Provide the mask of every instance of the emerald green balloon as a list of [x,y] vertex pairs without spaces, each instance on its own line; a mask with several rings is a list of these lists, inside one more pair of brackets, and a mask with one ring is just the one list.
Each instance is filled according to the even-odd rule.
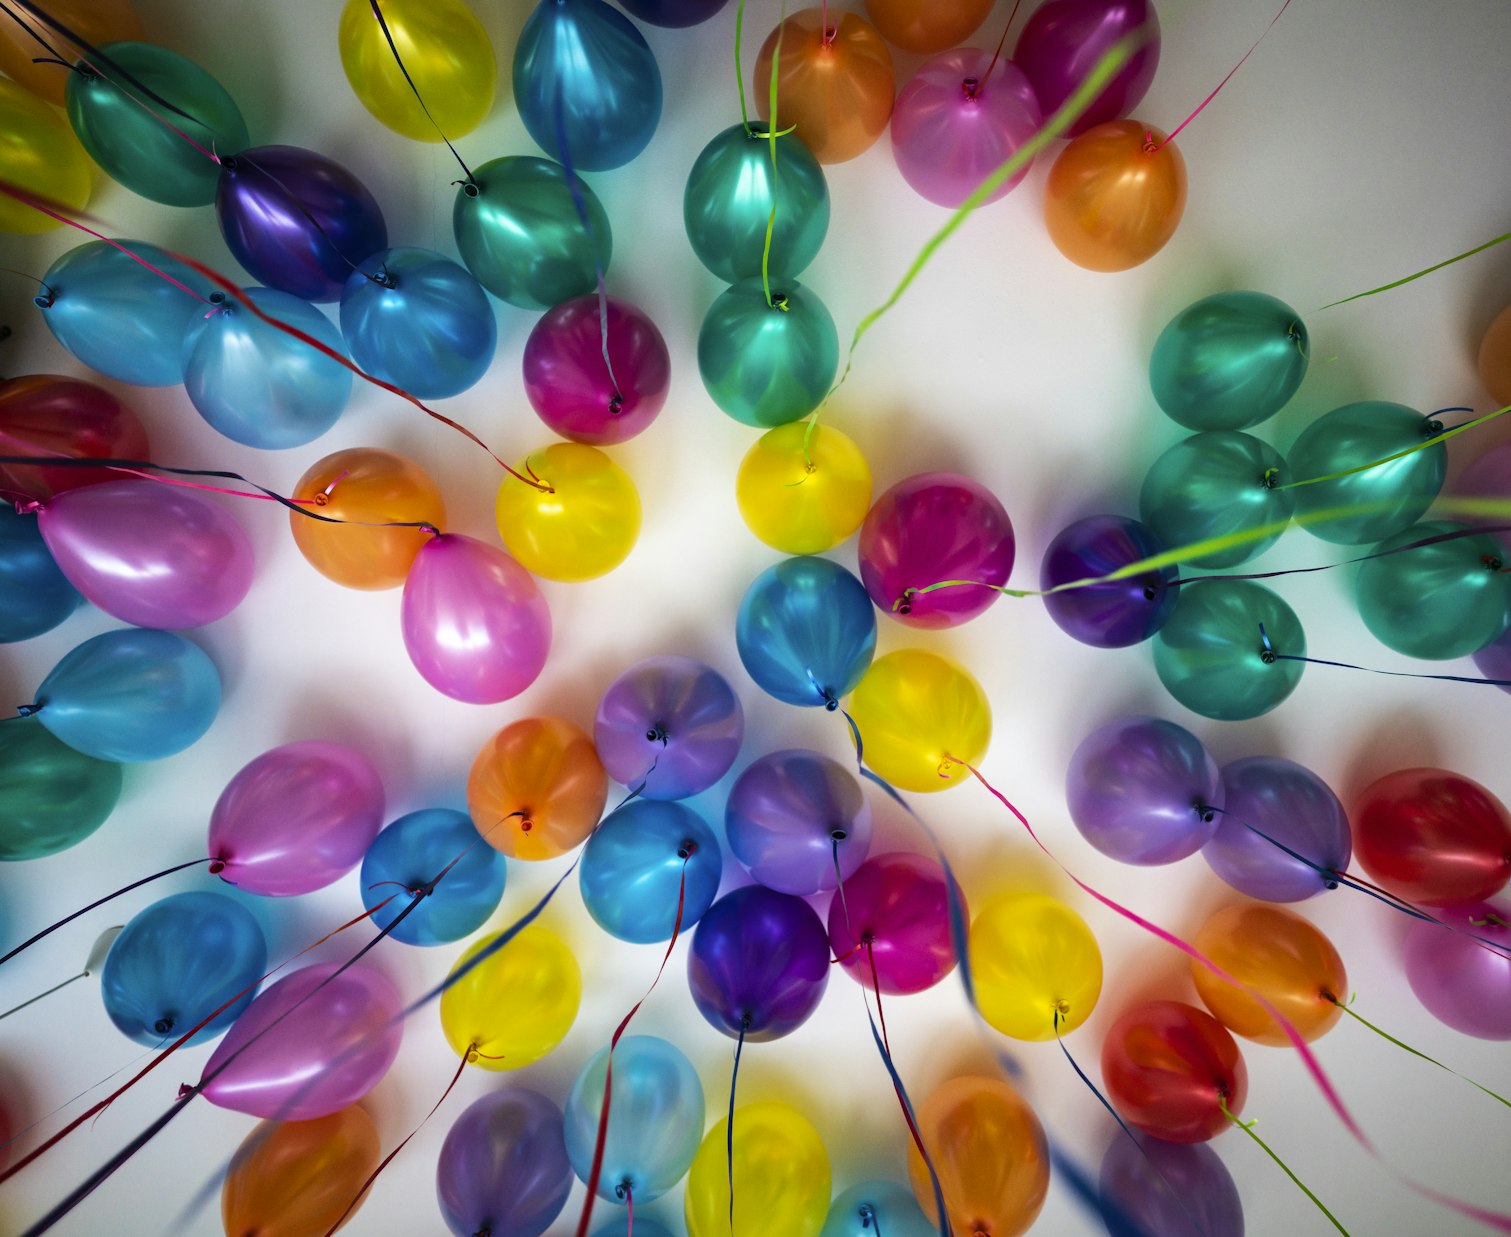
[[796,281],[772,290],[775,306],[768,304],[761,279],[755,276],[735,284],[717,298],[706,315],[699,334],[698,361],[705,388],[718,406],[737,421],[763,429],[792,422],[817,408],[833,380],[838,360],[838,339],[834,321],[820,299]]
[[1179,703],[1196,713],[1218,720],[1242,720],[1262,715],[1279,705],[1296,688],[1305,664],[1275,655],[1306,656],[1306,637],[1294,612],[1274,591],[1246,580],[1212,580],[1181,584],[1179,601],[1167,622],[1153,638],[1155,667],[1162,684]]
[[[234,155],[250,145],[246,124],[236,104],[221,84],[199,65],[163,47],[145,43],[117,42],[102,48],[111,61],[180,111],[167,109],[100,64],[107,76],[99,76],[81,62],[69,76],[65,91],[68,119],[86,151],[113,179],[142,196],[174,206],[205,206],[215,200],[221,167],[207,154]],[[181,134],[193,139],[204,151],[197,150]]]
[[69,848],[90,835],[103,823],[117,803],[122,787],[122,767],[80,753],[53,736],[35,717],[19,717],[0,722],[0,861],[25,860],[49,855]]
[[1356,601],[1367,628],[1386,646],[1405,655],[1424,659],[1443,660],[1466,656],[1494,641],[1511,625],[1511,575],[1503,571],[1503,546],[1490,534],[1470,535],[1392,554],[1392,550],[1444,534],[1467,529],[1467,525],[1446,521],[1427,521],[1412,526],[1376,545],[1373,553],[1387,555],[1362,562],[1356,580]]
[[1195,430],[1239,430],[1255,426],[1277,413],[1295,393],[1307,370],[1308,338],[1304,325],[1292,307],[1267,294],[1250,291],[1232,291],[1203,298],[1182,311],[1163,329],[1154,346],[1150,364],[1150,382],[1156,401],[1174,421]]
[[[1380,541],[1420,520],[1443,486],[1446,468],[1446,448],[1440,442],[1398,459],[1334,480],[1296,487],[1298,521],[1312,534],[1328,542],[1350,545]],[[1442,429],[1437,422],[1405,406],[1391,402],[1367,401],[1339,407],[1319,418],[1297,440],[1288,453],[1291,477],[1298,482],[1373,463],[1430,439]],[[1309,522],[1306,517],[1315,512],[1357,507],[1359,512]]]
[[585,228],[562,165],[535,156],[509,156],[492,160],[476,168],[471,181],[463,184],[456,197],[453,214],[454,235],[463,262],[483,286],[500,299],[522,308],[543,310],[597,289],[598,270],[607,271],[612,252],[612,235],[608,217],[595,193],[579,178],[575,183],[590,225]]
[[1148,471],[1140,495],[1141,518],[1166,545],[1177,548],[1209,539],[1252,530],[1268,524],[1281,525],[1273,532],[1232,548],[1186,560],[1193,565],[1208,568],[1226,568],[1248,561],[1277,540],[1296,507],[1294,492],[1278,488],[1289,477],[1285,461],[1275,450],[1255,437],[1236,431],[1215,431],[1195,434],[1166,451]]

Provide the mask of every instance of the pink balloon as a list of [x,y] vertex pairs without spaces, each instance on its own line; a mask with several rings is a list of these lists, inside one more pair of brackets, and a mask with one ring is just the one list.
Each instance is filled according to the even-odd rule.
[[301,741],[274,748],[250,762],[232,778],[214,807],[209,828],[209,851],[223,880],[252,894],[279,897],[308,893],[333,883],[361,861],[383,822],[385,799],[380,777],[366,758],[349,747],[334,742]]
[[[1511,1040],[1511,957],[1511,902],[1503,900],[1435,910],[1439,917],[1458,931],[1419,921],[1409,926],[1403,954],[1409,984],[1422,1005],[1440,1021],[1467,1035],[1494,1040]],[[1463,933],[1471,933],[1498,946],[1502,953],[1486,948]]]
[[1158,18],[1151,0],[1049,0],[1031,15],[1012,55],[1031,83],[1045,116],[1053,115],[1088,76],[1095,65],[1118,41],[1142,28],[1147,40],[1066,133],[1067,138],[1076,136],[1100,124],[1128,115],[1142,100],[1153,79],[1159,61],[1161,41]]
[[[872,984],[870,955],[874,956],[877,982],[883,992],[894,994],[916,993],[937,984],[955,968],[956,957],[950,933],[947,878],[939,863],[918,855],[898,852],[875,856],[865,862],[844,883],[844,897],[834,896],[828,915],[828,931],[832,950],[850,976],[869,988]],[[955,889],[964,923],[970,921],[964,894]]]
[[[1497,445],[1477,456],[1464,471],[1453,488],[1453,495],[1464,498],[1486,498],[1504,501],[1511,500],[1511,442]],[[1476,525],[1504,525],[1511,521],[1502,516],[1464,516],[1454,515],[1449,518]],[[1504,529],[1496,534],[1511,554],[1511,532]]]
[[312,965],[274,984],[258,996],[235,1023],[207,1062],[201,1081],[203,1095],[218,1106],[262,1118],[299,1121],[326,1116],[362,1098],[382,1079],[397,1056],[402,1038],[400,994],[386,977],[367,967],[352,964],[338,975],[339,963]]
[[[911,187],[927,200],[945,207],[957,208],[993,170],[1027,142],[1042,124],[1042,112],[1027,77],[1011,61],[1000,58],[987,74],[993,55],[977,49],[963,48],[944,53],[926,62],[899,93],[891,120],[893,151],[898,167]],[[1009,193],[1027,175],[1027,165],[985,199],[992,203]]]
[[137,626],[164,629],[188,629],[223,618],[245,597],[254,571],[251,546],[240,524],[214,500],[194,490],[141,479],[124,479],[67,490],[46,501],[38,510],[39,530],[59,568],[82,596],[115,618]]
[[402,603],[403,638],[411,660],[422,676],[442,693],[467,703],[498,703],[522,692],[540,675],[550,647],[551,624],[548,606],[533,577],[503,550],[464,535],[444,534],[432,538],[419,552],[404,584]]

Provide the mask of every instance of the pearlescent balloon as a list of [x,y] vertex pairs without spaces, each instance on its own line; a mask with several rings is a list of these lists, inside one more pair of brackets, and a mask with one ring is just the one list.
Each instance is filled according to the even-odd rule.
[[35,518],[17,513],[13,508],[0,506],[0,643],[11,643],[28,639],[53,629],[69,617],[84,599],[59,568],[43,539]]
[[854,440],[827,425],[806,422],[777,427],[762,435],[743,457],[736,479],[736,496],[742,518],[754,535],[771,547],[787,554],[818,554],[840,544],[860,527],[872,501],[873,483],[870,468]]
[[[1405,974],[1416,998],[1436,1019],[1464,1034],[1487,1040],[1511,1041],[1511,930],[1511,906],[1504,898],[1492,902],[1480,901],[1441,910],[1437,914],[1458,931],[1448,931],[1437,925],[1418,921],[1408,927],[1404,950]],[[1496,948],[1487,948],[1471,937],[1478,936]]]
[[952,896],[965,926],[969,921],[969,909],[958,885],[952,889],[942,866],[931,858],[904,852],[893,852],[868,858],[845,882],[845,897],[831,899],[827,925],[832,954],[849,977],[865,987],[876,987],[888,994],[918,993],[939,983],[956,967],[957,957],[949,919]]
[[117,805],[123,782],[121,765],[88,756],[56,738],[38,717],[12,717],[0,729],[0,862],[27,860],[57,853],[81,842],[99,828]]
[[772,288],[770,304],[760,277],[737,282],[716,299],[703,319],[698,338],[698,364],[706,391],[721,409],[740,423],[762,428],[787,424],[815,410],[828,390],[838,364],[838,334],[827,308],[810,290],[793,280]]
[[[363,856],[359,884],[375,927],[386,928],[408,911],[390,934],[396,939],[416,946],[432,946],[460,940],[482,927],[499,905],[506,883],[506,857],[491,847],[479,845],[479,836],[466,812],[432,807],[400,816],[377,835]],[[415,890],[429,886],[429,890],[412,911],[408,910]]]
[[722,874],[722,852],[715,834],[699,816],[681,803],[643,799],[627,803],[604,818],[590,836],[582,856],[579,884],[585,906],[599,926],[618,939],[640,945],[670,940],[674,930],[686,931],[701,918],[716,897]]
[[1245,1225],[1240,1195],[1222,1159],[1208,1145],[1171,1143],[1140,1133],[1131,1138],[1120,1130],[1114,1132],[1102,1161],[1099,1178],[1099,1194],[1108,1237],[1244,1237]]
[[487,1093],[464,1110],[449,1130],[440,1152],[436,1170],[436,1188],[441,1216],[454,1237],[476,1237],[480,1231],[497,1237],[543,1237],[562,1210],[572,1189],[573,1174],[564,1143],[562,1113],[556,1102],[535,1091],[517,1086]]
[[925,1217],[908,1189],[888,1181],[872,1180],[851,1186],[833,1200],[819,1237],[936,1237],[939,1232]]
[[1013,57],[1029,78],[1046,117],[1058,111],[1106,53],[1122,39],[1136,33],[1142,40],[1133,55],[1067,131],[1071,138],[1105,122],[1127,115],[1141,102],[1154,77],[1159,62],[1161,46],[1159,21],[1151,0],[1049,0],[1032,13],[1020,34]]
[[1078,581],[1102,578],[1136,562],[1161,554],[1168,548],[1144,523],[1118,515],[1097,515],[1078,520],[1058,533],[1047,548],[1041,565],[1040,588],[1048,594],[1042,598],[1052,620],[1072,638],[1095,647],[1114,648],[1138,644],[1158,631],[1175,607],[1179,589],[1172,587],[1179,573],[1173,565],[1121,579],[1058,592],[1049,591]]

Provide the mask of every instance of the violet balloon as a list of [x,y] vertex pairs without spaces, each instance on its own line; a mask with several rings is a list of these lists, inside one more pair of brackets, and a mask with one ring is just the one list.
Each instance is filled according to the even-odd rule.
[[1067,131],[1066,137],[1074,137],[1101,123],[1128,115],[1144,97],[1158,66],[1161,42],[1158,18],[1151,0],[1050,0],[1031,15],[1019,39],[1012,57],[1025,73],[1046,116],[1054,114],[1090,74],[1095,65],[1118,41],[1137,32],[1144,40],[1127,63]]
[[[1463,471],[1453,489],[1454,495],[1459,498],[1490,499],[1502,502],[1511,501],[1511,441],[1490,448],[1475,457]],[[1505,527],[1507,522],[1504,516],[1489,516],[1453,513],[1451,518],[1470,524],[1495,526],[1496,534],[1511,554],[1511,531]]]
[[1244,1237],[1245,1225],[1239,1193],[1221,1158],[1207,1144],[1175,1144],[1139,1132],[1130,1136],[1119,1130],[1114,1134],[1101,1163],[1099,1186],[1104,1222],[1111,1237]]
[[1501,691],[1511,693],[1511,628],[1500,637],[1471,655],[1476,667],[1484,678],[1499,682]]
[[[1493,1040],[1511,1040],[1511,902],[1501,900],[1436,910],[1439,917],[1457,931],[1421,921],[1409,925],[1404,950],[1406,976],[1416,997],[1434,1017],[1466,1035]],[[1494,943],[1495,949],[1484,947],[1475,937]]]
[[[844,883],[844,898],[835,897],[829,905],[828,926],[830,949],[848,974],[864,986],[871,986],[873,961],[876,982],[883,993],[910,994],[935,986],[954,969],[957,959],[950,926],[951,887],[946,874],[940,864],[918,854],[896,852],[871,857]],[[956,886],[953,892],[962,925],[969,922],[969,912],[963,893]]]
[[565,1147],[563,1114],[553,1101],[533,1090],[516,1087],[492,1092],[473,1102],[454,1122],[442,1146],[437,1164],[436,1187],[441,1214],[449,1230],[458,1237],[474,1237],[483,1232],[495,1237],[539,1237],[547,1231],[566,1203],[574,1178]]
[[[1046,595],[1043,600],[1051,619],[1072,638],[1089,645],[1106,648],[1126,647],[1150,638],[1166,621],[1178,601],[1177,568],[1170,566],[1126,578]],[[1075,522],[1057,534],[1046,551],[1041,565],[1040,588],[1047,591],[1083,580],[1098,579],[1168,549],[1149,527],[1135,519],[1114,515],[1094,515]]]

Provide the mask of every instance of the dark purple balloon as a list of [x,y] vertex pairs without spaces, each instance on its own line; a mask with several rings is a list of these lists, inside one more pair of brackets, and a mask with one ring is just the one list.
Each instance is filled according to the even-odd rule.
[[472,1237],[484,1231],[494,1237],[538,1237],[545,1233],[565,1205],[575,1178],[565,1149],[563,1113],[550,1099],[530,1089],[512,1088],[487,1094],[462,1111],[445,1138],[437,1166],[437,1192],[441,1213],[450,1231],[458,1237]]
[[697,924],[688,957],[688,982],[697,1008],[711,1025],[735,1039],[744,1027],[745,1038],[755,1043],[778,1039],[795,1030],[815,1011],[824,992],[830,968],[827,934],[817,914],[802,899],[758,886],[745,886],[717,900]]
[[315,152],[293,146],[264,146],[223,158],[216,199],[217,216],[226,244],[239,263],[261,284],[313,301],[338,301],[348,280],[359,263],[388,246],[386,225],[379,204],[366,187],[345,167]]
[[[1407,978],[1417,999],[1436,1018],[1464,1034],[1490,1040],[1511,1040],[1511,926],[1511,902],[1500,900],[1452,908],[1435,908],[1439,917],[1458,931],[1418,920],[1409,926],[1403,954]],[[1486,948],[1467,934],[1472,934],[1496,945],[1501,952]]]
[[1011,57],[1031,81],[1046,119],[1059,109],[1113,45],[1145,24],[1148,38],[1079,119],[1065,133],[1072,137],[1102,123],[1125,116],[1142,100],[1153,79],[1160,57],[1160,36],[1158,18],[1151,0],[1050,0],[1032,14]]
[[620,0],[622,7],[633,16],[651,24],[666,27],[687,27],[706,21],[723,8],[729,0]]
[[[1469,464],[1453,487],[1454,496],[1463,498],[1488,499],[1503,501],[1511,500],[1511,441],[1490,448],[1479,455]],[[1454,515],[1450,517],[1470,524],[1499,526],[1498,537],[1511,553],[1511,531],[1505,530],[1505,517],[1482,515]]]
[[1206,1144],[1173,1144],[1139,1133],[1137,1145],[1120,1131],[1115,1134],[1102,1162],[1099,1183],[1104,1222],[1111,1237],[1244,1237],[1245,1223],[1239,1193],[1221,1158]]
[[[1048,595],[1043,600],[1052,620],[1072,638],[1089,645],[1106,648],[1126,647],[1148,639],[1165,624],[1178,599],[1178,589],[1169,586],[1179,577],[1174,565],[1125,579]],[[1133,519],[1115,515],[1095,515],[1076,521],[1058,534],[1047,549],[1041,567],[1041,589],[1047,590],[1080,580],[1099,578],[1168,549],[1145,524]]]
[[1511,693],[1511,628],[1501,637],[1473,653],[1472,658],[1476,667],[1484,678],[1501,682],[1500,690]]

